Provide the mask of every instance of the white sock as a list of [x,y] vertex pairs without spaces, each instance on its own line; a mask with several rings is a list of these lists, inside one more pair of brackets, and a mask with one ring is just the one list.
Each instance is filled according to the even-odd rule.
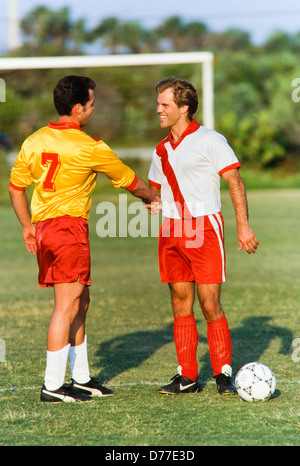
[[65,376],[69,350],[70,345],[69,344],[60,350],[56,351],[47,351],[47,362],[45,374],[45,379],[44,383],[47,389],[51,391],[55,390],[61,387],[64,383]]
[[71,346],[69,350],[70,367],[71,371],[72,377],[75,381],[82,384],[87,383],[90,379],[87,346],[87,338],[85,335],[85,340],[81,345],[75,346]]

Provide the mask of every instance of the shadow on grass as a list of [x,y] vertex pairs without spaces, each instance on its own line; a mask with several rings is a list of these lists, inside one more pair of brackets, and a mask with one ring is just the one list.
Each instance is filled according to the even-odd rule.
[[165,328],[152,330],[139,331],[125,334],[104,342],[100,345],[96,355],[100,358],[97,366],[101,366],[102,370],[97,377],[102,381],[107,381],[128,370],[137,367],[149,358],[165,345],[173,341],[173,324],[169,324]]
[[[107,381],[130,369],[139,367],[140,365],[162,347],[167,344],[173,342],[173,324],[171,324],[161,329],[140,331],[125,334],[105,342],[100,345],[96,354],[99,358],[98,366],[103,367],[97,377],[102,381]],[[260,360],[264,352],[269,346],[273,339],[280,338],[281,342],[279,353],[284,355],[289,354],[291,342],[293,338],[292,332],[288,329],[283,327],[273,326],[270,322],[272,318],[266,316],[250,317],[245,319],[240,327],[231,329],[231,334],[233,349],[232,361],[234,374],[246,363]],[[207,382],[212,376],[212,369],[208,350],[199,361],[199,366],[200,370],[198,379],[203,389]],[[199,342],[207,344],[206,338],[199,337]]]

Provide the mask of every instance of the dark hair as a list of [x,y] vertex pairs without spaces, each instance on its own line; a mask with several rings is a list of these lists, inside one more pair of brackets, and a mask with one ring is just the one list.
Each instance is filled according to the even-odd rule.
[[156,92],[160,93],[170,88],[173,90],[174,96],[174,102],[179,108],[185,105],[189,106],[188,115],[189,119],[192,120],[194,114],[197,110],[198,106],[198,98],[197,93],[193,85],[188,81],[182,78],[174,77],[170,77],[159,81],[156,86]]
[[89,77],[81,76],[69,75],[71,76],[66,76],[60,79],[53,91],[54,103],[56,109],[59,115],[71,115],[72,109],[75,105],[79,103],[83,106],[88,102],[90,98],[89,91],[90,89],[94,90],[96,86],[95,82]]

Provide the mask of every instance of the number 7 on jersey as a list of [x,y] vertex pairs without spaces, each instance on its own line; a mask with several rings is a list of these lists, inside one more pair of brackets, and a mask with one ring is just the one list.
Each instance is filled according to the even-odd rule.
[[42,155],[42,165],[48,168],[48,169],[45,180],[44,179],[43,186],[44,190],[51,191],[56,191],[55,182],[57,175],[61,165],[60,157],[59,154],[55,153],[49,153],[43,152]]

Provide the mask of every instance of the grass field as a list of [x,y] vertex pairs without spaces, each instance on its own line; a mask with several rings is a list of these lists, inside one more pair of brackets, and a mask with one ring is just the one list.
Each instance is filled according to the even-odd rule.
[[[172,319],[167,286],[160,284],[157,265],[156,238],[99,238],[96,233],[97,215],[95,206],[104,199],[99,193],[94,199],[89,225],[92,253],[92,273],[91,304],[87,324],[88,343],[91,372],[115,391],[115,396],[80,404],[43,404],[38,400],[44,373],[46,349],[46,331],[52,308],[52,291],[38,288],[36,259],[26,251],[21,236],[21,230],[8,201],[3,199],[0,205],[1,225],[0,257],[1,269],[0,337],[6,344],[6,362],[0,362],[0,445],[5,446],[142,446],[299,446],[299,351],[291,346],[300,335],[299,315],[300,281],[299,211],[300,190],[254,190],[248,192],[251,224],[260,240],[260,248],[256,255],[249,256],[237,248],[234,213],[227,192],[223,192],[223,211],[226,226],[227,282],[222,289],[222,301],[231,329],[233,348],[233,369],[235,374],[244,363],[257,360],[271,367],[278,381],[274,398],[265,403],[245,403],[237,396],[228,398],[218,395],[211,371],[206,342],[206,328],[197,304],[195,310],[199,334],[198,355],[202,393],[171,397],[159,395],[156,390],[176,373],[177,365],[172,333]],[[108,191],[108,200],[117,201],[117,196],[112,188]]]

